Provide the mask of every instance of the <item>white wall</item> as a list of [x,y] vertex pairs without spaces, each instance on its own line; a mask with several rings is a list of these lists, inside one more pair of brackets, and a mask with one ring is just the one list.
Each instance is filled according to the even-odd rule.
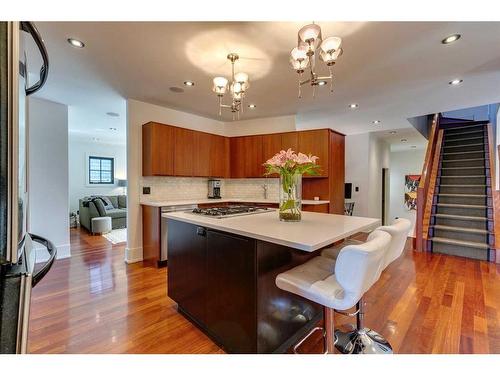
[[[345,183],[352,183],[352,200],[355,202],[353,214],[355,216],[368,216],[369,191],[368,182],[369,171],[368,154],[370,139],[369,133],[363,133],[365,134],[350,135],[345,137]],[[360,188],[358,192],[355,191],[356,187]]]
[[[68,189],[68,110],[67,106],[49,101],[29,97],[28,104],[29,148],[29,169],[28,173],[29,199],[29,231],[51,240],[58,249],[58,259],[70,256]],[[36,254],[46,259],[46,252],[40,252]],[[37,262],[45,259],[38,258]]]
[[[126,144],[111,144],[92,141],[70,133],[69,140],[69,206],[70,212],[77,212],[79,199],[91,195],[116,195],[124,193],[122,188],[116,185],[118,179],[126,179]],[[87,184],[88,164],[87,160],[90,155],[94,156],[113,157],[115,161],[115,185],[109,186],[92,186]]]
[[495,159],[495,171],[496,181],[495,179],[496,186],[496,190],[500,190],[500,167],[499,156],[498,147],[500,144],[500,132],[498,128],[499,125],[500,127],[500,108],[497,114],[497,119],[495,131],[496,135]]
[[368,159],[368,172],[369,170],[368,179],[368,216],[371,217],[382,218],[382,168],[389,168],[390,160],[390,146],[384,141],[379,139],[370,132],[370,137]]
[[296,128],[295,115],[286,116],[263,118],[228,122],[224,124],[224,131],[226,136],[238,136],[247,135],[264,134],[284,132],[297,130]]
[[[350,135],[345,137],[345,183],[352,183],[352,200],[355,202],[353,215],[358,216],[381,218],[382,180],[382,168],[389,168],[389,145],[371,133],[364,133],[362,134]],[[355,191],[356,187],[360,188],[358,192]]]
[[404,195],[405,191],[404,180],[406,174],[421,174],[425,156],[426,149],[414,149],[416,150],[396,151],[390,153],[390,165],[389,169],[390,179],[390,197],[389,220],[392,220],[397,217],[401,217],[409,219],[412,223],[411,235],[414,236],[416,214],[416,210],[407,210],[404,204]]
[[211,133],[216,134],[224,135],[225,128],[223,122],[218,121],[187,113],[130,99],[127,102],[127,168],[128,186],[127,205],[128,209],[127,222],[127,247],[125,256],[125,260],[130,263],[142,260],[142,220],[140,202],[141,193],[140,189],[142,173],[142,125],[150,121],[154,121],[171,125],[178,126]]

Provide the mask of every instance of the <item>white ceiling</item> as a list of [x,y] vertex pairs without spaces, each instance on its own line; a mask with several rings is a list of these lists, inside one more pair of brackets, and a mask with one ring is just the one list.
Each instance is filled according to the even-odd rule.
[[[108,137],[108,127],[118,127],[125,137],[125,98],[131,98],[218,119],[217,100],[211,89],[213,75],[230,75],[230,66],[225,57],[231,51],[243,56],[236,68],[250,74],[251,86],[248,92],[248,102],[256,103],[257,109],[244,111],[243,119],[296,114],[302,128],[315,127],[330,127],[347,134],[405,128],[410,126],[406,119],[414,116],[500,101],[500,22],[320,22],[324,37],[332,35],[342,36],[344,53],[334,68],[334,93],[330,95],[327,86],[321,88],[313,101],[309,87],[304,90],[303,99],[297,99],[297,75],[289,66],[288,57],[297,40],[297,31],[306,22],[299,22],[77,22],[37,22],[38,27],[48,47],[51,63],[47,85],[38,96],[70,105],[70,121],[72,111],[89,116],[75,116],[71,126],[73,132],[95,134],[96,128]],[[443,46],[440,42],[445,36],[458,32],[463,37],[454,44]],[[85,49],[74,49],[65,41],[69,36],[85,41]],[[464,84],[452,88],[447,82],[457,77],[464,78]],[[177,95],[168,89],[172,86],[184,87],[185,92]],[[184,80],[194,80],[195,86],[191,88],[182,86]],[[120,113],[118,120],[105,115],[110,111]],[[359,103],[359,108],[353,111],[347,107],[350,102]],[[230,121],[231,117],[227,112],[221,120]],[[378,125],[371,124],[374,119],[383,121]]]
[[411,127],[405,128],[380,131],[374,132],[375,136],[380,139],[387,143],[390,147],[390,151],[403,151],[417,149],[426,149],[427,145],[427,139],[418,132],[415,128]]

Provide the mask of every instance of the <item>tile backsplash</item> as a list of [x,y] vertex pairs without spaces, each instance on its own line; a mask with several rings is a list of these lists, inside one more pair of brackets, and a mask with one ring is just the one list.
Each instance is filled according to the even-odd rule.
[[[142,177],[140,189],[141,193],[141,199],[154,200],[175,200],[198,199],[206,199],[208,191],[208,178],[202,178],[164,177]],[[264,198],[264,190],[263,186],[267,185],[268,199],[278,199],[279,189],[279,178],[254,178],[252,179],[221,179],[221,194],[223,198]],[[142,194],[142,187],[151,187],[151,194],[146,195]]]
[[279,178],[253,178],[251,179],[230,179],[224,180],[224,188],[225,195],[222,196],[225,198],[255,198],[264,199],[264,190],[263,186],[267,184],[267,198],[278,200],[279,190]]

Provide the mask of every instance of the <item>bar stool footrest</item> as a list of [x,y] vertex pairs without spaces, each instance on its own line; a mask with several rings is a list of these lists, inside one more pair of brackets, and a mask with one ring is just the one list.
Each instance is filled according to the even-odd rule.
[[391,345],[383,336],[376,332],[367,328],[345,332],[338,330],[335,331],[335,339],[336,343],[335,345],[337,350],[344,354],[393,354],[393,350]]

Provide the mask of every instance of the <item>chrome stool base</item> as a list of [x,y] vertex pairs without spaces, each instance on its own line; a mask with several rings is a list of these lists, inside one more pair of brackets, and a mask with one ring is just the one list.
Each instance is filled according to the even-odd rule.
[[387,340],[382,336],[376,332],[367,328],[345,332],[336,329],[335,334],[336,347],[342,354],[393,354],[393,349]]

